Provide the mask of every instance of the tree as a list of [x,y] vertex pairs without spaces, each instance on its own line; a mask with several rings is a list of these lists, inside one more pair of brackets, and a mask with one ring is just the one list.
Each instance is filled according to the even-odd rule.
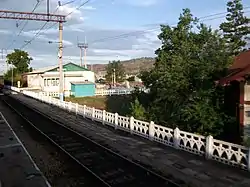
[[250,27],[249,25],[250,21],[244,14],[243,9],[244,11],[243,5],[241,0],[230,0],[227,4],[227,11],[228,13],[226,17],[226,22],[225,22],[220,25],[220,29],[224,32],[224,36],[227,40],[228,46],[233,55],[236,55],[240,53],[245,47],[247,43],[246,41],[246,37],[250,32]]
[[157,58],[154,67],[151,71],[142,73],[141,77],[146,87],[150,89],[148,96],[150,102],[148,108],[151,110],[147,112],[152,120],[159,124],[168,126],[173,128],[177,126],[183,130],[197,133],[217,135],[222,131],[224,125],[231,120],[223,111],[223,88],[215,86],[215,82],[229,65],[233,61],[226,48],[226,42],[224,38],[219,35],[218,31],[214,31],[209,27],[203,24],[198,24],[197,19],[193,17],[189,9],[184,9],[179,19],[177,26],[173,28],[167,25],[161,25],[161,32],[158,36],[163,45],[156,51]]
[[14,49],[14,52],[10,54],[9,53],[6,57],[7,61],[5,61],[9,64],[14,66],[14,68],[16,68],[17,73],[21,74],[27,72],[31,71],[30,70],[29,67],[31,60],[33,60],[30,56],[29,58],[29,54],[26,52],[18,49]]
[[29,66],[32,59],[27,52],[17,49],[15,49],[13,53],[7,55],[6,58],[7,60],[5,61],[13,67],[7,71],[4,75],[4,79],[11,83],[12,79],[12,75],[13,77],[14,85],[17,81],[21,81],[22,85],[23,84],[21,76],[23,73],[32,71],[32,68],[30,67]]
[[145,120],[145,114],[146,112],[144,108],[140,103],[137,97],[133,103],[131,103],[131,109],[130,107],[131,113],[131,117],[132,115],[135,119],[144,120]]
[[124,68],[121,62],[119,61],[111,61],[113,62],[109,62],[109,63],[106,67],[106,75],[105,77],[107,82],[111,82],[113,81],[113,77],[115,73],[115,75],[116,82],[123,82],[125,78],[125,73]]

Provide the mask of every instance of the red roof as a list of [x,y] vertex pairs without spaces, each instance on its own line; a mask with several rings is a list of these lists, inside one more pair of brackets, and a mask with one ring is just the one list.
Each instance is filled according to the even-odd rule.
[[246,76],[250,74],[250,50],[243,52],[237,56],[236,56],[234,61],[232,65],[229,69],[229,72],[227,76],[219,80],[219,83],[223,85],[228,84],[232,81],[244,81],[246,77]]

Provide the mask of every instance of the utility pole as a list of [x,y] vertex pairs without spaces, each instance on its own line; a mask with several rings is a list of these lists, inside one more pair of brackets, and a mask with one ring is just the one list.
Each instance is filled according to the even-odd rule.
[[113,85],[115,88],[116,80],[116,76],[115,69],[113,69],[113,73],[114,71],[113,76]]
[[85,42],[84,43],[78,42],[77,45],[80,49],[80,66],[82,66],[82,51],[84,48],[84,68],[87,68],[86,58],[87,54],[87,51],[88,45],[86,41],[86,36],[85,38]]
[[[6,19],[25,20],[33,20],[40,21],[55,22],[59,23],[59,56],[59,61],[60,79],[59,77],[60,84],[59,88],[60,96],[62,95],[62,97],[59,98],[62,99],[63,99],[63,80],[62,63],[62,45],[63,47],[62,40],[62,36],[63,22],[66,22],[66,16],[62,15],[52,14],[49,13],[49,0],[47,0],[47,13],[39,13],[23,12],[4,10],[0,10],[0,18]],[[13,78],[12,81],[13,83]]]
[[14,84],[13,86],[14,78],[14,72],[13,71],[14,67],[12,63],[12,78],[11,85],[13,88]]
[[49,21],[50,7],[50,0],[47,0],[47,11],[48,21]]
[[62,63],[63,47],[62,38],[63,30],[63,26],[62,22],[59,22],[59,57],[58,55],[59,59],[59,85],[60,89],[59,87],[60,100],[63,101],[64,99],[64,92],[63,77],[63,67]]

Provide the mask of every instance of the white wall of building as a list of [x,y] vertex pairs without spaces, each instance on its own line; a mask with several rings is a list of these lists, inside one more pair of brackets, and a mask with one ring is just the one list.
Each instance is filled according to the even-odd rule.
[[[66,91],[70,91],[71,89],[71,82],[82,82],[86,81],[95,82],[95,77],[94,72],[88,71],[73,71],[71,72],[64,72],[64,90]],[[59,73],[55,72],[47,72],[43,74],[42,84],[41,86],[41,90],[47,92],[58,92],[59,90]]]
[[43,85],[43,79],[42,74],[31,74],[27,75],[27,81],[28,87],[36,88],[41,89],[42,89]]

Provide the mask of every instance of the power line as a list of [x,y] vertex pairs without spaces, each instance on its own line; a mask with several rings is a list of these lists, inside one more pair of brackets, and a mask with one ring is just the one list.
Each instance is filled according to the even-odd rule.
[[[126,33],[123,34],[110,37],[108,37],[92,41],[90,44],[94,44],[95,43],[108,41],[113,40],[121,39],[126,38],[132,36],[136,36],[141,35],[147,33],[153,32],[159,30],[160,26],[155,27],[155,26],[149,29],[139,31],[135,31]],[[220,12],[222,13],[217,13],[206,16],[200,17],[198,18],[199,22],[211,21],[214,20],[218,19],[226,17],[224,16],[226,15],[220,16],[218,16],[226,13],[228,12]],[[177,25],[177,23],[169,25],[172,27]],[[63,48],[68,48],[73,47],[75,46],[66,46]],[[247,7],[243,10],[250,9],[250,7]],[[250,11],[250,10],[245,12],[243,13],[249,13]],[[216,16],[218,17],[213,17]],[[160,23],[159,25],[161,25]]]
[[[21,35],[19,34],[21,34],[28,23],[28,20],[26,20],[23,26],[17,35],[13,37],[17,37]],[[32,11],[32,13],[38,8],[43,0],[37,0],[37,2],[34,7]],[[7,48],[8,50],[15,42],[14,38],[11,43]]]
[[[160,27],[161,24],[157,25],[159,26],[155,26],[145,30],[137,31],[130,32],[114,36],[98,39],[91,42],[89,43],[92,44],[94,43],[106,41],[119,39],[126,38],[130,36],[135,36],[140,35],[151,32],[157,31]],[[229,12],[220,12],[222,13],[217,13],[205,16],[199,17],[198,20],[201,21],[209,21],[218,19],[223,18],[226,16],[220,16],[218,15],[222,15],[227,13]],[[250,7],[245,7],[244,10],[250,9]],[[176,23],[171,25],[169,26],[175,26],[178,24]],[[217,16],[219,17],[212,18],[210,18],[215,16]],[[246,13],[250,12],[250,11],[243,12]],[[163,23],[162,25],[166,24],[167,23]]]
[[[46,22],[42,27],[32,38],[33,39],[31,39],[20,48],[21,49],[22,49],[28,45],[28,44],[32,44],[30,43],[41,34],[45,32],[49,29],[56,25],[58,23],[55,23],[53,24],[44,31],[42,33],[42,29],[46,26],[48,22]],[[81,4],[65,16],[67,17],[73,13],[74,11],[78,10],[85,5],[91,1],[92,0],[87,0]],[[73,0],[71,1],[70,1],[62,5],[59,2],[59,5],[56,10],[57,11],[59,7],[69,4],[73,3],[77,0]]]

